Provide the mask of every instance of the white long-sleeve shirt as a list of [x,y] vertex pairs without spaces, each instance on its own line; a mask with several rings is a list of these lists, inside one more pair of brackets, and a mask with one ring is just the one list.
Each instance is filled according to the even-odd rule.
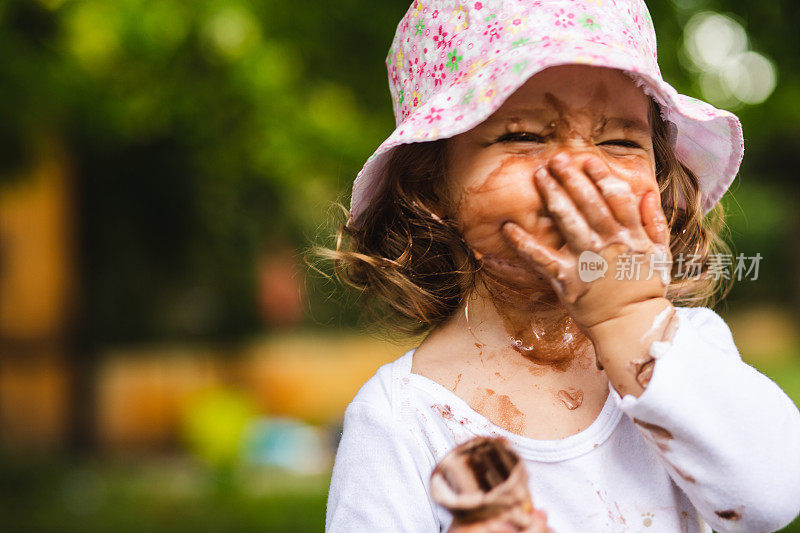
[[524,460],[530,476],[529,486],[535,506],[548,513],[548,525],[558,532],[641,532],[682,531],[759,532],[776,530],[788,524],[800,511],[800,412],[775,383],[742,361],[726,323],[709,308],[677,308],[679,326],[671,342],[656,360],[650,384],[639,398],[618,395],[612,388],[600,415],[587,429],[561,440],[537,440],[517,435],[493,424],[454,393],[434,381],[411,372],[414,349],[381,368],[364,384],[346,410],[342,437],[335,460],[327,507],[326,532],[446,532],[453,517],[431,500],[428,485],[433,467],[455,446],[477,435],[506,437]]

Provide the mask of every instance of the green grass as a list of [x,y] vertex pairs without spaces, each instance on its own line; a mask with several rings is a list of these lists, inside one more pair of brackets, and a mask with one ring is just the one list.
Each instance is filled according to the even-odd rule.
[[42,531],[121,532],[160,531],[197,533],[225,531],[316,532],[323,530],[329,475],[313,476],[292,476],[276,470],[261,469],[229,473],[214,472],[180,458],[167,459],[139,459],[126,464],[95,462],[78,465],[60,465],[54,462],[3,462],[0,472],[2,487],[0,494],[0,513],[3,531]]
[[[760,371],[775,381],[794,401],[796,405],[800,406],[800,357],[795,353],[782,357],[778,357],[768,362],[756,362],[752,364]],[[781,531],[787,533],[800,533],[800,517]]]

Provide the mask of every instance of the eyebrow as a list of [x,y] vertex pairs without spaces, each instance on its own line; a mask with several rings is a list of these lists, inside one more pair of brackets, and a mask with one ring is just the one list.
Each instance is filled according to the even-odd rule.
[[[520,122],[527,118],[532,119],[539,119],[545,122],[553,110],[537,109],[523,109],[521,110],[514,110],[499,116],[490,119],[488,122],[493,123],[501,122],[505,124]],[[601,131],[610,128],[618,128],[635,133],[649,136],[651,133],[651,127],[646,123],[640,120],[620,117],[610,117],[603,120]]]
[[651,133],[651,129],[649,125],[639,120],[616,117],[605,119],[602,130],[611,127],[617,127],[631,132],[649,136]]
[[490,117],[489,122],[503,122],[505,123],[518,122],[527,118],[541,118],[543,121],[548,116],[548,110],[540,108],[534,109],[525,109],[510,110],[500,115]]

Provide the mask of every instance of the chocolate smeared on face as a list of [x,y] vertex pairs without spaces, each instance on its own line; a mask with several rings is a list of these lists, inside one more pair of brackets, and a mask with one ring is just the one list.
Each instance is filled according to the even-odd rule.
[[592,138],[601,134],[608,121],[605,117],[605,105],[609,95],[607,87],[602,82],[595,86],[591,97],[584,107],[574,110],[551,92],[545,92],[544,98],[548,105],[558,113],[558,119],[550,122],[546,131],[564,138],[579,138],[588,142],[592,142]]
[[563,241],[552,220],[544,216],[544,206],[533,184],[532,177],[537,165],[536,159],[521,155],[507,154],[492,165],[492,170],[478,181],[464,186],[457,192],[456,210],[461,234],[471,249],[473,256],[483,264],[481,275],[492,283],[495,292],[503,299],[517,300],[532,293],[551,290],[549,283],[540,276],[532,275],[529,267],[521,262],[516,253],[504,241],[499,231],[502,221],[510,219],[524,221],[526,228],[533,230],[551,246],[560,246]]
[[[629,188],[640,199],[648,190],[658,190],[648,115],[650,100],[629,78],[619,71],[574,65],[568,65],[545,70],[531,78],[482,124],[451,139],[448,145],[448,194],[453,201],[451,215],[457,222],[464,241],[481,267],[478,276],[478,287],[484,287],[503,320],[510,339],[510,347],[537,365],[564,371],[576,357],[594,356],[591,344],[566,314],[548,313],[550,307],[563,310],[550,278],[522,259],[502,234],[501,229],[506,222],[513,222],[535,237],[542,244],[556,250],[567,244],[547,208],[534,179],[535,172],[547,164],[556,153],[564,153],[578,163],[590,156],[598,157],[607,164],[613,177],[609,186]],[[633,152],[605,140],[631,137],[644,149]]]

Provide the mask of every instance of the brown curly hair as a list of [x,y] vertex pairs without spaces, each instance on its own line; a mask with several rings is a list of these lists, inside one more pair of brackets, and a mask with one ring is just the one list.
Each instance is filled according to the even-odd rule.
[[[396,148],[388,160],[384,185],[380,193],[360,215],[358,229],[350,223],[339,225],[334,248],[317,247],[312,250],[317,257],[332,261],[335,274],[343,283],[370,297],[379,318],[406,333],[423,333],[446,321],[459,309],[478,281],[481,266],[462,237],[453,219],[437,215],[437,210],[446,200],[441,189],[446,170],[446,138],[437,141],[402,145]],[[671,250],[673,257],[694,257],[693,262],[699,265],[699,275],[687,278],[679,271],[681,264],[674,262],[667,298],[677,305],[711,306],[730,290],[730,281],[721,276],[709,276],[709,259],[712,254],[730,254],[722,233],[725,229],[723,207],[719,203],[705,216],[697,176],[677,159],[671,142],[669,125],[662,119],[658,104],[651,99],[649,114],[654,148],[656,172],[663,207],[671,229]]]

